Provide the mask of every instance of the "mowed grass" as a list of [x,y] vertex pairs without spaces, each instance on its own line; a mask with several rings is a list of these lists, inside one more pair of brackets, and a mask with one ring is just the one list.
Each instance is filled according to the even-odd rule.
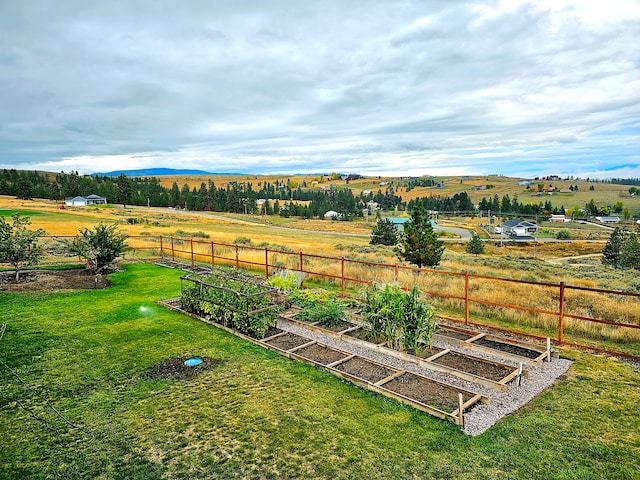
[[[562,353],[576,361],[564,379],[523,408],[478,437],[467,437],[454,425],[353,386],[312,367],[289,360],[198,321],[155,305],[156,299],[178,295],[180,272],[137,263],[110,277],[113,287],[107,290],[42,293],[0,294],[0,309],[9,325],[0,343],[0,358],[74,423],[83,427],[88,433],[70,427],[52,413],[42,401],[0,365],[0,478],[120,478],[124,479],[187,478],[355,478],[574,479],[636,479],[640,470],[640,412],[640,374],[619,361],[575,352]],[[165,360],[195,354],[223,362],[188,381],[145,379],[146,369]],[[61,431],[59,440],[44,422],[33,415]]]

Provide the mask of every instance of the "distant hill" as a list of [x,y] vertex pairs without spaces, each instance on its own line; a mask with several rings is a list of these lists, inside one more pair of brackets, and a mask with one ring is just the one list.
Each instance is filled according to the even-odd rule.
[[212,173],[207,171],[191,169],[152,168],[149,168],[147,169],[123,170],[119,170],[102,173],[93,173],[94,176],[101,176],[114,177],[118,176],[122,173],[129,177],[150,177],[159,176],[182,175],[212,175]]

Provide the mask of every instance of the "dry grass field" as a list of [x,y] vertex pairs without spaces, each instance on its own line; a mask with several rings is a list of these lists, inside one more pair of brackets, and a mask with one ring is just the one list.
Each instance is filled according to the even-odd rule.
[[[580,208],[593,199],[597,207],[603,207],[621,201],[633,216],[640,217],[640,196],[631,197],[628,192],[629,186],[592,182],[581,180],[533,181],[531,190],[517,184],[518,179],[500,176],[434,177],[435,181],[444,183],[444,188],[430,187],[414,187],[408,193],[403,185],[404,179],[393,177],[371,177],[348,181],[318,175],[298,176],[257,176],[253,175],[239,176],[209,175],[207,176],[172,176],[160,177],[162,185],[169,187],[175,182],[181,187],[186,183],[191,187],[199,188],[202,182],[206,183],[211,179],[217,187],[224,187],[231,182],[251,182],[255,187],[265,182],[285,181],[290,180],[299,185],[306,181],[309,188],[317,188],[321,184],[333,183],[339,188],[350,188],[356,196],[363,191],[370,190],[375,193],[380,189],[383,193],[388,186],[379,184],[391,182],[397,194],[407,201],[418,197],[437,196],[452,196],[463,191],[467,193],[474,203],[478,204],[483,197],[489,199],[496,195],[500,198],[508,194],[512,200],[516,196],[521,203],[536,204],[550,200],[554,206],[563,206],[568,209]],[[535,190],[538,183],[555,186],[557,191],[550,195],[546,193],[538,194]],[[578,186],[577,192],[558,193],[562,190],[568,190],[570,186]],[[477,191],[475,187],[492,185],[493,188]],[[313,181],[320,182],[318,186],[312,186]],[[592,185],[595,190],[589,190]]]

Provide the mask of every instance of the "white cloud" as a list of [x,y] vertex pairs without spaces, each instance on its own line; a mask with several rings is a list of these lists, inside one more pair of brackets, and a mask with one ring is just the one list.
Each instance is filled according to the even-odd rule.
[[640,25],[637,1],[564,0],[471,2],[286,2],[164,2],[135,1],[102,3],[34,0],[0,3],[0,103],[0,166],[33,169],[96,171],[157,166],[253,172],[354,171],[365,173],[517,173],[570,168],[569,173],[611,171],[616,166],[631,165],[640,114]]

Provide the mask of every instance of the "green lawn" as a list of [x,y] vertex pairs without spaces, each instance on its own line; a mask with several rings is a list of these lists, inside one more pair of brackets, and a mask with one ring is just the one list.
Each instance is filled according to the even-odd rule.
[[[47,478],[125,478],[306,478],[401,479],[405,478],[514,479],[640,479],[640,373],[617,361],[582,353],[564,352],[576,362],[562,382],[479,437],[466,437],[458,427],[354,386],[307,365],[293,362],[203,323],[154,305],[159,298],[178,295],[180,272],[139,263],[111,276],[112,289],[50,294],[0,293],[1,320],[9,323],[0,344],[0,359],[21,375],[28,384],[88,433],[69,427],[0,364],[0,479]],[[221,360],[222,364],[187,381],[143,379],[144,370],[159,362],[186,355],[199,355]],[[59,441],[55,433],[33,414],[61,432]]]

